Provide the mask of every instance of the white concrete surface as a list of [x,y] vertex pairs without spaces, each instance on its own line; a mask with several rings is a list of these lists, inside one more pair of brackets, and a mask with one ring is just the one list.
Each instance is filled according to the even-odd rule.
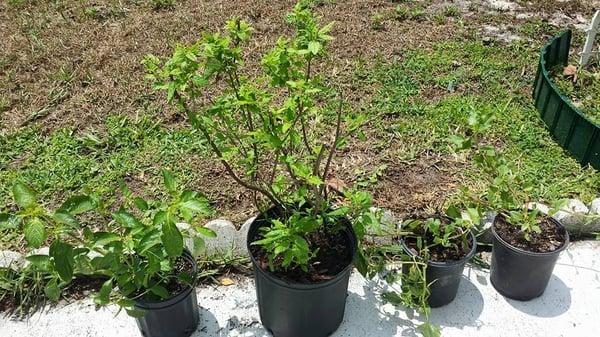
[[[527,302],[508,300],[497,294],[489,282],[489,273],[473,268],[466,268],[456,301],[444,307],[432,310],[432,320],[442,326],[442,335],[446,337],[500,337],[504,336],[519,337],[596,337],[600,331],[600,242],[576,242],[561,256],[545,294],[540,298]],[[140,336],[134,321],[122,313],[114,317],[115,308],[95,309],[91,301],[87,300],[47,309],[24,321],[4,317],[0,318],[0,336],[7,337],[120,336]],[[255,336],[259,337],[268,336],[260,324],[252,279],[245,279],[232,286],[206,287],[198,288],[198,300],[201,307],[201,322],[193,337]],[[379,295],[385,286],[381,281],[366,281],[356,272],[351,279],[344,322],[333,336],[340,337],[371,337],[416,336],[414,328],[419,319],[410,319],[403,309],[381,304]]]

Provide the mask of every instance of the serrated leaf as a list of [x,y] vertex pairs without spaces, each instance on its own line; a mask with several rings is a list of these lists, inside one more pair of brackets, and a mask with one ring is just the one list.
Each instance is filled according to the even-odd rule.
[[57,211],[57,212],[53,214],[52,218],[58,223],[67,225],[73,228],[79,228],[80,226],[79,221],[70,214],[61,211]]
[[162,224],[162,231],[161,240],[165,249],[166,253],[171,257],[176,257],[180,256],[183,250],[183,239],[182,235],[174,223],[167,221]]
[[38,218],[30,218],[25,224],[23,228],[25,238],[29,246],[35,248],[39,248],[43,243],[46,239],[46,232],[44,223]]
[[67,243],[56,240],[50,245],[49,254],[54,260],[54,266],[61,279],[66,282],[70,281],[73,276],[73,269],[75,263],[73,253],[73,246]]
[[29,208],[34,207],[37,203],[36,197],[36,193],[29,186],[22,183],[16,183],[12,189],[14,199],[18,206],[22,208]]
[[88,196],[82,195],[74,196],[65,201],[59,209],[61,211],[72,215],[76,215],[84,213],[94,209],[97,207],[95,200]]

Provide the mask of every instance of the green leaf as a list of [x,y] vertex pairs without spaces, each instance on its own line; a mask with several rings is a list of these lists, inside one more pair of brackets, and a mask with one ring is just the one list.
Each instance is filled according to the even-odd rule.
[[161,240],[165,249],[166,253],[171,257],[177,257],[181,255],[183,250],[183,239],[182,235],[174,223],[167,221],[162,224],[162,231]]
[[381,294],[382,299],[386,302],[390,303],[394,305],[402,305],[403,302],[401,297],[395,292],[385,292]]
[[354,264],[359,273],[365,277],[366,277],[369,271],[368,268],[368,263],[361,249],[358,249],[357,252],[355,259]]
[[26,222],[23,229],[25,238],[29,246],[35,248],[39,248],[43,243],[46,239],[46,233],[44,223],[38,218],[33,218]]
[[63,281],[67,282],[71,280],[73,276],[73,268],[75,263],[73,253],[73,246],[67,243],[56,240],[50,245],[49,255],[54,259],[54,266],[60,277]]
[[61,290],[58,285],[56,279],[53,279],[46,285],[44,289],[44,293],[50,300],[54,301],[58,301],[60,297],[61,291]]
[[113,281],[114,280],[110,279],[106,281],[105,281],[102,286],[99,292],[94,295],[93,298],[95,304],[100,305],[105,305],[109,303],[110,301],[110,295],[113,288]]
[[196,228],[196,231],[200,234],[207,237],[212,238],[216,238],[217,236],[216,232],[208,228],[200,226]]
[[440,337],[441,333],[440,328],[428,322],[427,322],[417,326],[417,330],[421,333],[423,337]]
[[61,211],[72,215],[76,215],[84,213],[94,209],[97,207],[95,200],[88,196],[82,195],[74,196],[65,201],[59,209]]
[[58,223],[67,225],[73,228],[79,228],[80,226],[79,221],[70,214],[61,211],[57,211],[57,212],[53,214],[52,218]]
[[20,183],[16,183],[12,189],[14,201],[22,208],[30,208],[36,206],[37,202],[36,197],[36,193],[28,186],[24,184]]
[[131,317],[135,318],[139,318],[145,316],[146,312],[147,311],[136,309],[125,309],[127,314]]
[[193,240],[193,253],[196,257],[202,254],[205,250],[205,242],[203,238],[199,236],[194,236],[192,240]]
[[446,215],[451,218],[454,219],[458,219],[461,217],[461,213],[458,208],[454,205],[450,205],[446,211]]
[[177,192],[176,191],[177,187],[175,178],[174,177],[168,170],[163,170],[162,172],[163,176],[164,184],[167,190],[171,193]]
[[187,201],[186,201],[179,204],[180,209],[184,211],[192,212],[195,213],[206,214],[210,213],[209,210],[207,203],[202,201],[198,199],[192,199]]
[[94,240],[96,245],[103,246],[109,243],[117,241],[120,241],[121,237],[117,234],[108,232],[96,232],[94,235]]
[[308,49],[313,55],[317,55],[321,49],[321,43],[320,43],[317,41],[310,41],[308,45]]
[[153,285],[149,290],[154,294],[158,296],[163,299],[165,299],[169,297],[169,293],[167,289],[162,286],[158,285]]
[[49,270],[51,265],[51,261],[49,256],[47,255],[30,255],[26,257],[26,260],[36,267],[42,270]]
[[149,208],[149,206],[147,202],[143,199],[139,197],[135,197],[137,198],[134,198],[134,203],[137,208],[143,211],[148,210]]
[[18,226],[17,218],[7,213],[0,213],[0,230],[7,229],[16,229]]
[[119,210],[118,212],[112,214],[113,219],[119,224],[124,227],[129,228],[134,228],[139,226],[143,226],[143,224],[132,214],[128,212],[123,210]]

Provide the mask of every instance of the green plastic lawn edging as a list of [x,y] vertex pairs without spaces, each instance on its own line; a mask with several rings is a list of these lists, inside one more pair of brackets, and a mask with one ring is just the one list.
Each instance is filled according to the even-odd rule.
[[567,65],[572,35],[572,31],[568,30],[553,38],[542,50],[534,86],[533,96],[537,110],[541,112],[541,117],[557,142],[584,166],[589,164],[596,169],[600,169],[600,125],[593,122],[571,103],[569,98],[565,97],[550,78],[549,70],[558,65]]

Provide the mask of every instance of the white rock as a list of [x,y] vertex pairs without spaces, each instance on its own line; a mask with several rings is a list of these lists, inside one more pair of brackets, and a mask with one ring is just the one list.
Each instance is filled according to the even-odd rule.
[[43,247],[36,249],[32,250],[31,254],[29,255],[49,255],[49,247]]
[[208,238],[205,240],[206,246],[206,254],[211,255],[228,253],[230,252],[238,256],[247,255],[247,251],[245,243],[246,235],[240,231],[237,230],[233,223],[227,220],[219,219],[208,222],[205,226],[212,230],[217,234],[217,238]]
[[595,198],[590,204],[589,209],[589,213],[595,215],[600,215],[600,198]]
[[502,0],[486,0],[487,6],[493,9],[501,11],[511,11],[520,8],[520,6],[516,3],[510,1]]
[[493,234],[491,230],[493,223],[497,213],[493,211],[488,211],[483,216],[480,221],[480,225],[478,229],[478,233],[476,233],[477,243],[491,244],[493,241]]
[[17,252],[8,250],[3,250],[5,251],[0,251],[0,268],[11,268],[16,270],[23,266],[25,262],[23,255]]
[[588,207],[584,203],[579,200],[575,199],[570,199],[567,204],[558,211],[553,217],[561,222],[567,229],[571,234],[580,234],[589,233],[589,225],[590,219],[588,215],[589,211]]

